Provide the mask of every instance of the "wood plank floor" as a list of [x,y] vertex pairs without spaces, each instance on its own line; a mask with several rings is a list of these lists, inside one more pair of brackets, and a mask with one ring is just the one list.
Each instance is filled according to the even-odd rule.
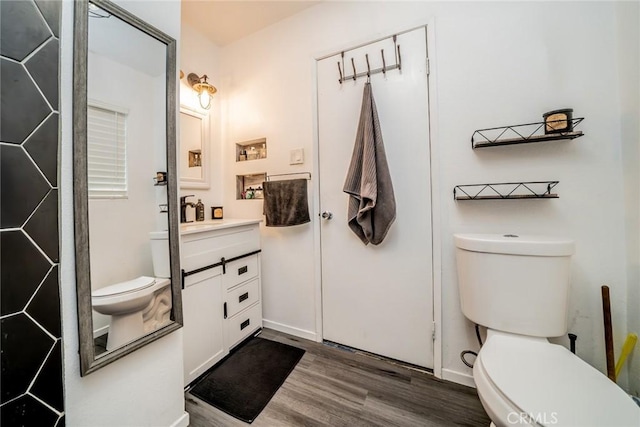
[[[399,426],[488,426],[490,421],[483,409],[474,389],[437,379],[433,375],[408,368],[392,362],[310,341],[271,330],[265,328],[260,337],[304,348],[306,352],[292,373],[252,425],[258,427],[295,426],[378,426],[382,427]],[[187,411],[190,415],[190,427],[232,427],[249,425],[220,411],[187,392],[185,396]]]

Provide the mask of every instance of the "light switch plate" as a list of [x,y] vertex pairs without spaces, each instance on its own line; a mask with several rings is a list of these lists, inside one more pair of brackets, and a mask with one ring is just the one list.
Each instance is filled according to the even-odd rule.
[[304,149],[302,148],[297,148],[299,149],[294,149],[290,151],[290,165],[303,164],[304,162]]

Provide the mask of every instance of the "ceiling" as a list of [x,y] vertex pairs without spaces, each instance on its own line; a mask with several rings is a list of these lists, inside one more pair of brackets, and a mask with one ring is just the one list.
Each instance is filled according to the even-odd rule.
[[181,12],[182,16],[182,21],[204,35],[218,46],[224,46],[319,3],[320,1],[303,0],[285,1],[260,0],[256,1],[232,0],[182,0]]

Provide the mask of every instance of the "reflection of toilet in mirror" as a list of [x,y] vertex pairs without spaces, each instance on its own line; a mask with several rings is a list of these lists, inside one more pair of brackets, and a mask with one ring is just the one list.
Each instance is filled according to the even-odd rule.
[[169,323],[172,304],[170,283],[169,252],[167,232],[150,232],[154,277],[142,276],[135,279],[107,286],[92,292],[92,308],[99,313],[111,316],[108,335],[107,350],[112,350],[143,336]]

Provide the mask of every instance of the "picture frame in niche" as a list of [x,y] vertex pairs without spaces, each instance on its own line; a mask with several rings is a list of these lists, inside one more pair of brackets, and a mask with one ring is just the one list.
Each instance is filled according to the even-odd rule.
[[212,214],[212,219],[223,219],[223,207],[221,206],[215,206],[211,208]]

